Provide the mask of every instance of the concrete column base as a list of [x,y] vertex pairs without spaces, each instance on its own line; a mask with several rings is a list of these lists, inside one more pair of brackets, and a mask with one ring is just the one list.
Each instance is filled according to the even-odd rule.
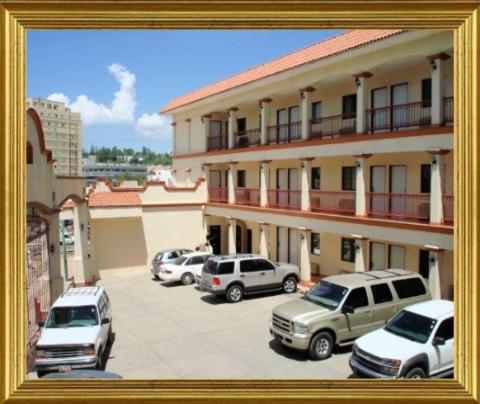
[[51,303],[53,304],[58,297],[64,292],[65,288],[65,281],[63,277],[55,277],[57,278],[52,278],[50,282],[51,288],[51,299],[52,299]]

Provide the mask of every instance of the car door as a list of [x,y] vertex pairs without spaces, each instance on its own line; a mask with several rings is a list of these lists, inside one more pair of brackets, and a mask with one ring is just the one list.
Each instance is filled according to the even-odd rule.
[[429,357],[430,363],[430,374],[441,372],[453,367],[453,354],[454,348],[453,344],[454,340],[454,322],[453,316],[445,319],[441,322],[436,331],[432,340],[433,341],[435,337],[440,337],[445,340],[445,344],[441,345],[431,345],[434,353]]
[[185,268],[188,268],[188,271],[194,274],[199,275],[201,274],[201,271],[206,261],[210,256],[211,255],[202,255],[200,256],[196,256],[192,257],[190,262],[188,266]]
[[388,320],[392,318],[397,312],[397,305],[393,298],[393,295],[389,285],[387,282],[369,286],[370,287],[373,303],[372,309],[373,311],[373,316],[372,329],[378,329],[384,326]]
[[350,291],[350,292],[343,305],[343,306],[350,306],[354,309],[353,313],[342,314],[346,319],[346,330],[344,339],[353,339],[364,334],[370,330],[373,319],[373,312],[369,302],[365,287],[359,287]]
[[267,260],[263,259],[256,259],[256,264],[260,271],[260,280],[262,285],[266,288],[274,288],[278,287],[281,283],[280,275],[276,268],[272,263]]
[[108,315],[107,307],[105,299],[103,295],[99,298],[97,309],[98,308],[99,317],[100,325],[100,334],[102,342],[104,345],[107,343],[108,337],[108,331],[110,327],[110,323],[102,324],[102,323],[104,319],[109,318]]
[[260,289],[263,281],[264,283],[265,275],[260,275],[261,269],[257,265],[256,259],[245,259],[240,261],[240,277],[245,287],[245,291],[252,291]]

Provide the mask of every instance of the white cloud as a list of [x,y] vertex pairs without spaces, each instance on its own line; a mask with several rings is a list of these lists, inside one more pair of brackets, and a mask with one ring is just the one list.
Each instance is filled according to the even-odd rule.
[[143,114],[137,121],[135,128],[138,133],[143,136],[154,139],[169,139],[172,135],[171,118],[155,113],[153,114]]
[[69,105],[70,101],[70,99],[62,93],[53,93],[47,97],[48,100],[60,102],[64,103],[67,105]]

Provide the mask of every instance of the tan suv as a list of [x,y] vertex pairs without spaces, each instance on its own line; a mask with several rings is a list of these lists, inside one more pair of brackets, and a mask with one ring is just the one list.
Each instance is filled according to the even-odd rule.
[[399,269],[387,269],[336,275],[324,278],[308,291],[303,297],[289,301],[274,308],[269,330],[273,337],[289,347],[307,351],[313,359],[324,359],[330,356],[334,344],[347,345],[358,337],[384,326],[386,322],[406,306],[431,299],[430,292],[424,280],[419,274]]

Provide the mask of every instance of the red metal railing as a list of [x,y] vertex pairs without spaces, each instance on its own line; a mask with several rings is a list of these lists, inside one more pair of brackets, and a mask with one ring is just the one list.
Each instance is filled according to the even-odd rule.
[[301,190],[291,190],[269,189],[268,192],[268,201],[269,207],[283,209],[301,210]]
[[268,142],[271,143],[286,143],[301,140],[301,121],[297,121],[279,125],[268,126],[267,130]]
[[428,221],[430,216],[430,194],[413,194],[391,193],[366,193],[366,204],[367,214],[371,216],[397,220]]
[[454,121],[454,97],[452,96],[450,97],[444,97],[443,102],[443,120],[444,124],[451,123]]
[[366,110],[366,116],[367,130],[370,132],[374,132],[378,130],[397,130],[402,128],[419,127],[427,127],[431,126],[431,101],[420,101],[422,102],[417,102]]
[[310,138],[313,139],[331,137],[331,138],[339,136],[355,134],[356,132],[356,113],[351,114],[343,114],[320,118],[310,120]]
[[443,223],[448,224],[452,225],[454,220],[454,200],[453,195],[445,195],[445,193],[442,197],[443,209]]
[[248,130],[235,133],[235,147],[247,147],[253,145],[259,145],[261,140],[261,133],[260,129],[252,129]]
[[236,204],[241,205],[256,206],[260,206],[260,192],[258,188],[235,188],[235,200]]
[[207,151],[219,150],[223,150],[228,148],[227,141],[227,137],[224,133],[223,135],[213,136],[209,136],[207,139]]
[[310,190],[310,203],[312,211],[332,213],[354,215],[355,213],[355,191],[332,191]]
[[228,201],[228,191],[226,187],[209,187],[208,190],[208,198],[210,202],[227,203]]

